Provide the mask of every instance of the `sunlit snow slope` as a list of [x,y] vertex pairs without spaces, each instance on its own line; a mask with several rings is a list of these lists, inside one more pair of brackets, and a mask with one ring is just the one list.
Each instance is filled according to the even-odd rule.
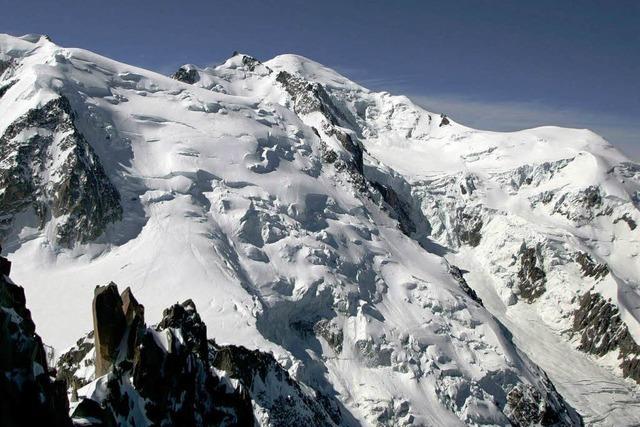
[[590,131],[546,127],[511,133],[476,131],[415,106],[407,98],[371,92],[315,62],[288,54],[263,63],[240,53],[216,68],[183,67],[171,78],[114,61],[84,50],[60,48],[42,36],[0,37],[0,223],[4,247],[14,264],[13,278],[26,288],[27,300],[40,335],[60,352],[91,329],[90,303],[95,285],[112,281],[131,288],[153,323],[167,305],[192,298],[215,341],[269,351],[315,397],[340,412],[341,425],[579,424],[579,412],[587,424],[632,425],[640,423],[640,358],[638,233],[640,168]]

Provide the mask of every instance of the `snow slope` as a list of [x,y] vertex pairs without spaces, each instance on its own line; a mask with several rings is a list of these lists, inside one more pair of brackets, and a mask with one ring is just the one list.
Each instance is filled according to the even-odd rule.
[[[581,329],[568,334],[581,297],[588,289],[611,300],[632,340],[639,341],[637,230],[638,167],[592,132],[548,127],[506,134],[473,130],[413,105],[407,98],[372,92],[305,58],[285,54],[264,63],[238,54],[216,68],[183,67],[174,79],[114,61],[84,50],[60,48],[42,36],[0,37],[0,132],[11,149],[0,160],[0,171],[4,171],[3,245],[14,263],[13,278],[25,287],[30,308],[43,340],[61,352],[91,328],[90,303],[95,285],[112,281],[131,288],[155,322],[166,305],[192,298],[215,341],[269,351],[294,378],[341,408],[343,424],[388,425],[528,424],[552,414],[558,422],[578,423],[572,405],[591,423],[628,426],[638,422],[637,386],[624,378],[614,341],[598,359],[577,350]],[[72,241],[67,238],[74,214],[95,217],[94,205],[122,214],[105,221],[86,221]],[[607,264],[607,274],[586,277],[576,254],[585,252],[593,264]],[[485,300],[486,310],[453,272],[452,263],[468,271],[467,282]],[[585,367],[568,378],[559,362],[568,355]],[[70,108],[52,113],[51,102],[63,96]],[[83,190],[62,192],[56,183],[69,181]],[[611,404],[595,405],[587,397],[596,393]],[[105,198],[110,185],[116,189],[120,200]],[[550,340],[563,351],[543,352]],[[86,227],[100,236],[82,239]],[[59,176],[40,172],[60,169]],[[60,123],[32,118],[56,118]]]

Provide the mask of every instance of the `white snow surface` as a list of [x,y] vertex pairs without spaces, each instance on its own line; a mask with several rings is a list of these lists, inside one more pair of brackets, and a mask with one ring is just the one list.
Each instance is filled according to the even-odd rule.
[[[629,160],[603,139],[587,130],[546,127],[507,133],[474,130],[454,122],[441,126],[441,115],[427,112],[405,97],[372,92],[317,63],[297,55],[282,55],[249,68],[238,54],[216,68],[197,69],[199,80],[193,86],[80,49],[62,48],[47,40],[0,35],[0,58],[19,64],[0,79],[17,81],[0,100],[0,136],[16,118],[58,96],[67,96],[76,114],[76,124],[92,146],[121,197],[125,217],[94,242],[64,249],[55,244],[50,223],[40,230],[25,214],[4,247],[13,263],[12,278],[26,289],[27,303],[43,341],[61,351],[92,328],[91,303],[94,287],[114,281],[122,288],[130,286],[152,324],[170,304],[192,298],[215,341],[269,351],[296,378],[311,387],[335,393],[356,420],[366,425],[417,425],[508,424],[504,414],[479,384],[499,371],[513,371],[521,382],[539,387],[542,367],[568,403],[593,425],[640,425],[640,400],[636,383],[622,378],[613,357],[600,360],[576,350],[576,340],[566,335],[579,294],[591,287],[613,301],[636,341],[640,342],[639,229],[601,215],[581,222],[584,211],[561,214],[551,209],[558,197],[596,185],[616,218],[625,214],[640,224],[635,198],[640,190],[639,174],[623,179],[609,171]],[[337,126],[362,142],[365,149],[364,176],[394,189],[401,196],[413,200],[412,217],[426,219],[411,237],[402,233],[394,219],[379,204],[355,190],[348,176],[320,159],[320,137],[341,157],[350,157],[337,139],[326,132],[326,119],[318,112],[295,114],[291,97],[275,79],[279,70],[322,85],[346,119]],[[532,304],[519,300],[512,281],[518,270],[513,258],[523,242],[539,246],[546,262],[547,292]],[[451,219],[443,211],[461,205],[460,187],[470,176],[476,188],[464,205],[483,207],[480,245],[469,247],[452,234]],[[606,263],[612,273],[598,282],[581,276],[578,266],[565,260],[579,249]],[[322,338],[309,337],[299,329],[325,318],[344,335],[340,353]],[[448,261],[470,272],[466,279],[485,302],[486,309],[471,301],[448,272]],[[555,192],[552,204],[530,203],[545,190]],[[522,171],[537,168],[532,183],[515,182]],[[539,165],[563,162],[567,163],[552,174]]]

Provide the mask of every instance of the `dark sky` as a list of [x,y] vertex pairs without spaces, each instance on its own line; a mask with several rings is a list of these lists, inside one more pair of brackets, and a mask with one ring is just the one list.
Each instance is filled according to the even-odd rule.
[[187,1],[157,1],[0,0],[0,31],[12,34],[45,33],[62,46],[85,48],[122,61],[169,74],[184,62],[207,66],[225,60],[235,49],[266,60],[280,53],[299,53],[333,68],[369,88],[407,95],[433,111],[443,111],[462,123],[486,129],[505,130],[548,124],[593,128],[636,159],[640,159],[640,1],[449,1],[346,1]]

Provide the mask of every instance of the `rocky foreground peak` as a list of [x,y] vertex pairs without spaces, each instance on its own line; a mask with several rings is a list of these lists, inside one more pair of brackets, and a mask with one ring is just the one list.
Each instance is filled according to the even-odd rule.
[[288,426],[304,425],[331,426],[341,422],[342,416],[337,404],[329,405],[330,412],[317,401],[318,397],[303,390],[275,360],[272,355],[235,346],[221,346],[207,339],[207,329],[191,300],[164,309],[162,319],[154,328],[144,324],[144,308],[134,298],[129,287],[120,295],[116,284],[96,287],[93,303],[94,330],[79,341],[77,345],[61,356],[58,365],[58,376],[69,381],[72,400],[72,418],[76,424],[88,419],[103,425],[176,425],[191,426],[246,425],[262,424]]
[[70,427],[72,423],[68,414],[69,408],[66,393],[66,382],[53,379],[56,372],[49,367],[46,349],[36,332],[36,328],[26,304],[24,289],[14,284],[9,278],[11,264],[5,257],[0,257],[0,425],[7,427],[48,425],[58,427]]

